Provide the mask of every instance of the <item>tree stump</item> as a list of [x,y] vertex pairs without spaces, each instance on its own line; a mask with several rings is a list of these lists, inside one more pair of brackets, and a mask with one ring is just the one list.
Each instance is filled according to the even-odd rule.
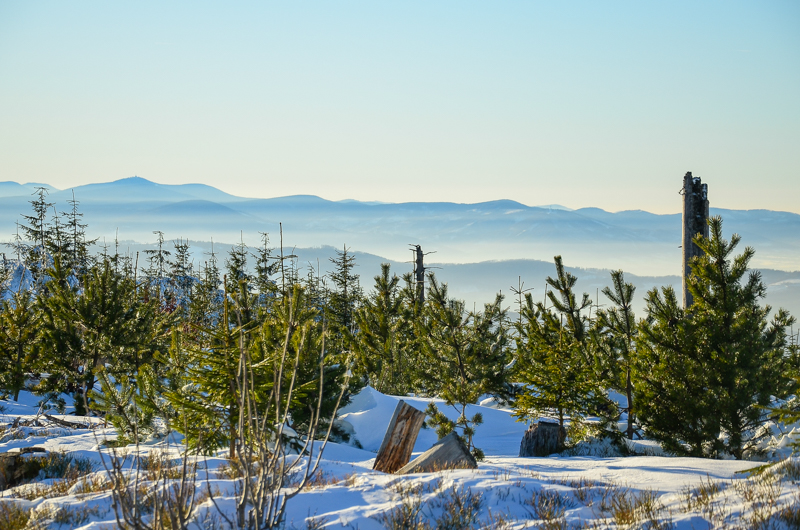
[[373,469],[387,473],[392,473],[406,464],[409,460],[419,432],[425,418],[425,413],[409,405],[401,400],[396,407],[373,465]]
[[41,468],[42,464],[40,459],[30,458],[26,455],[37,454],[46,454],[45,449],[40,447],[28,447],[12,452],[0,453],[0,490],[14,486],[26,480],[29,480],[37,476]]
[[457,433],[453,432],[440,440],[429,449],[413,461],[399,469],[396,474],[402,474],[426,472],[432,472],[447,469],[477,469],[477,463],[464,444],[458,437]]
[[558,423],[546,422],[540,421],[525,432],[521,442],[519,456],[524,457],[536,456],[543,457],[558,452],[563,446],[566,436],[566,430],[562,427],[560,428]]

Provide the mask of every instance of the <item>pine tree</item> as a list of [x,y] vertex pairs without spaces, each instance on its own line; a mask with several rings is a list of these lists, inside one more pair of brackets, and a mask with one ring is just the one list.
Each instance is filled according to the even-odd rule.
[[[306,304],[310,307],[314,307],[320,310],[327,307],[330,294],[328,287],[328,282],[325,276],[320,274],[319,263],[316,268],[310,266],[307,270],[307,274],[305,279],[302,283],[303,290],[305,295]],[[273,303],[278,300],[279,291],[276,285],[275,296],[276,298]]]
[[551,290],[546,293],[553,309],[540,302],[534,304],[530,293],[526,294],[520,322],[517,327],[517,360],[515,367],[518,380],[525,385],[515,403],[515,415],[521,420],[533,420],[543,415],[552,416],[559,420],[559,427],[564,427],[566,417],[571,417],[571,426],[576,427],[584,416],[599,409],[599,401],[603,401],[604,393],[597,380],[592,357],[587,344],[589,321],[583,311],[591,306],[591,301],[585,292],[579,303],[573,289],[578,278],[565,270],[561,257],[555,256],[556,278],[548,277],[546,281]]
[[15,258],[17,264],[22,264],[27,254],[29,246],[24,240],[20,234],[21,226],[19,222],[15,222],[16,231],[12,235],[12,240],[3,244],[11,250],[12,254]]
[[[221,317],[216,327],[203,333],[207,340],[204,344],[196,344],[186,349],[187,363],[186,386],[166,393],[172,405],[181,417],[175,422],[175,428],[186,435],[190,446],[206,453],[228,443],[231,456],[235,454],[233,433],[238,431],[241,420],[239,387],[242,362],[247,367],[249,384],[258,403],[266,403],[276,396],[282,405],[272,411],[276,414],[289,405],[294,428],[300,428],[314,418],[316,405],[321,401],[323,413],[334,408],[339,387],[332,380],[344,370],[342,366],[325,368],[325,388],[319,388],[319,363],[322,323],[318,310],[306,304],[303,289],[295,284],[290,295],[277,301],[263,323],[246,316],[256,316],[252,306],[243,308],[243,291],[238,292],[239,299],[225,298]],[[294,401],[288,404],[280,400],[280,395],[288,395],[291,387]],[[255,298],[251,295],[247,304],[252,304]]]
[[[164,248],[165,239],[163,231],[155,231],[152,233],[157,236],[156,249],[147,249],[143,252],[148,256],[148,265],[144,272],[146,279],[146,291],[152,296],[153,291],[155,292],[154,296],[159,302],[159,304],[170,303],[170,290],[166,279],[167,273],[170,263],[169,257],[172,253]],[[108,252],[104,251],[104,257]]]
[[258,291],[260,304],[263,307],[268,307],[270,299],[275,297],[277,289],[275,281],[273,277],[278,271],[280,267],[280,260],[272,254],[273,250],[269,245],[269,237],[267,233],[260,233],[262,242],[262,246],[258,248],[258,252],[255,256],[256,260],[255,269],[254,287]]
[[156,415],[163,412],[155,405],[160,399],[162,384],[151,365],[143,365],[131,377],[131,370],[119,373],[112,379],[105,369],[98,370],[97,375],[100,387],[99,391],[89,391],[89,397],[92,403],[92,409],[103,413],[107,421],[114,426],[118,436],[115,442],[117,446],[140,442],[148,437],[157,433]]
[[30,201],[33,211],[31,215],[22,215],[26,224],[19,225],[23,232],[25,239],[30,243],[26,249],[25,261],[28,268],[37,282],[44,280],[44,272],[49,265],[49,257],[48,250],[49,244],[53,239],[53,228],[48,218],[50,209],[55,204],[47,201],[48,189],[44,187],[37,187],[34,193],[36,198]]
[[366,298],[363,304],[356,312],[356,323],[359,333],[355,342],[355,348],[358,354],[358,368],[363,371],[368,383],[380,392],[398,395],[403,395],[412,390],[411,374],[413,367],[410,361],[409,335],[411,334],[411,322],[403,317],[403,301],[399,292],[399,277],[391,276],[389,264],[383,263],[381,267],[381,274],[375,277],[374,291]]
[[66,226],[62,224],[61,219],[62,215],[58,213],[57,209],[53,205],[52,226],[52,237],[47,243],[47,252],[49,256],[58,256],[63,260],[69,263],[71,256],[70,242],[66,232]]
[[329,275],[333,288],[330,297],[329,306],[329,313],[332,323],[345,330],[353,330],[354,314],[363,294],[359,283],[359,275],[354,272],[356,265],[355,257],[346,246],[342,251],[336,251],[336,256],[329,259],[335,268]]
[[0,364],[0,390],[10,392],[13,396],[14,401],[18,400],[20,391],[24,388],[26,369],[30,367],[38,343],[40,314],[30,291],[26,290],[20,290],[13,294],[9,300],[3,300],[0,306]]
[[236,296],[243,287],[249,295],[252,289],[252,277],[248,272],[248,260],[249,250],[242,240],[230,249],[225,263],[228,282],[227,286],[228,292],[231,296]]
[[8,260],[5,253],[2,253],[2,262],[0,262],[0,300],[5,299],[5,292],[7,289],[7,284],[11,276],[12,269]]
[[192,290],[196,281],[193,275],[193,264],[191,260],[190,247],[188,240],[178,239],[173,242],[175,258],[170,264],[169,278],[174,290],[177,306],[179,310],[184,317],[188,315],[188,307],[191,296]]
[[692,274],[687,280],[694,302],[687,310],[680,308],[672,288],[650,291],[646,299],[648,317],[641,329],[638,358],[640,419],[649,435],[661,441],[667,450],[694,456],[714,456],[727,453],[741,460],[760,438],[769,434],[763,427],[772,397],[784,397],[792,389],[791,360],[787,353],[786,329],[795,321],[783,310],[779,310],[769,322],[770,307],[759,305],[767,292],[758,272],[747,270],[755,251],[748,247],[738,257],[732,255],[741,238],[734,234],[729,242],[722,237],[722,219],[715,217],[709,220],[710,238],[696,237],[694,241],[705,254],[690,263]]
[[[257,364],[263,360],[257,354],[259,350],[257,341],[252,340],[256,324],[251,320],[252,307],[248,304],[251,300],[246,282],[247,276],[243,273],[229,280],[227,275],[223,277],[222,312],[214,328],[204,331],[207,343],[196,345],[190,352],[192,358],[188,378],[205,395],[186,398],[179,402],[181,407],[190,414],[190,421],[185,422],[190,430],[185,433],[192,444],[206,451],[220,446],[222,442],[228,442],[231,459],[235,456],[234,436],[240,421],[238,386],[237,380],[242,360],[250,354]],[[237,273],[237,265],[246,265],[246,254],[243,247],[238,254],[231,250],[232,260],[239,258],[245,261],[227,261],[228,270]],[[217,431],[213,436],[209,436],[210,429],[216,427]],[[230,288],[238,277],[236,291]]]
[[565,317],[565,325],[574,339],[580,343],[585,341],[589,319],[582,312],[586,309],[591,307],[592,301],[587,293],[583,293],[579,303],[573,290],[578,278],[565,270],[561,256],[555,256],[556,278],[549,277],[545,280],[552,289],[547,292],[547,296],[555,310]]
[[79,211],[79,201],[75,199],[74,190],[72,194],[72,199],[68,201],[70,209],[66,214],[66,221],[64,229],[66,237],[69,243],[69,256],[64,256],[67,267],[75,271],[78,276],[85,274],[89,267],[91,259],[89,252],[89,248],[96,243],[98,239],[87,240],[85,232],[88,225],[82,222],[83,213]]
[[578,341],[564,322],[564,317],[555,313],[541,303],[534,303],[530,294],[526,294],[522,312],[522,323],[518,324],[517,345],[517,360],[515,370],[517,380],[525,385],[520,391],[514,406],[514,415],[522,421],[536,420],[541,416],[550,416],[558,420],[560,427],[564,427],[565,419],[569,416],[576,423],[592,409],[592,399],[599,389],[592,370],[585,357],[584,344]]
[[638,334],[638,327],[632,307],[635,286],[624,281],[624,276],[621,270],[611,272],[613,289],[606,287],[602,291],[607,298],[613,302],[614,307],[597,312],[595,325],[592,331],[594,345],[601,365],[600,369],[604,374],[603,380],[608,383],[608,386],[626,396],[627,428],[626,432],[628,439],[633,439],[635,416],[633,373],[635,357],[635,341]]
[[336,256],[329,259],[335,268],[329,275],[333,287],[328,304],[328,315],[331,324],[331,328],[338,340],[344,340],[344,337],[352,335],[355,330],[355,312],[362,298],[363,293],[359,284],[359,276],[353,271],[356,266],[355,257],[345,245],[342,251],[336,251]]
[[[363,292],[359,283],[359,275],[354,272],[356,266],[355,257],[345,245],[342,251],[336,251],[336,256],[329,259],[335,268],[327,275],[330,280],[331,288],[327,293],[325,312],[329,333],[327,345],[329,351],[339,355],[337,362],[344,365],[350,362],[348,358],[354,347],[354,338],[357,333],[355,315],[363,297]],[[359,378],[352,378],[347,392],[344,399],[348,400],[350,395],[359,392],[365,382]]]
[[195,326],[198,333],[202,333],[202,329],[210,329],[215,327],[222,310],[223,295],[220,289],[221,279],[212,242],[212,246],[208,261],[205,262],[200,275],[199,281],[192,291],[189,303],[189,323]]
[[109,362],[119,373],[130,369],[135,375],[141,366],[148,363],[167,324],[155,301],[143,302],[136,297],[133,281],[116,273],[110,261],[106,260],[92,267],[86,275],[81,289],[69,282],[69,274],[57,257],[49,274],[52,280],[49,284],[50,296],[42,300],[43,318],[42,330],[44,347],[48,353],[40,359],[40,370],[52,374],[45,382],[48,390],[75,391],[76,412],[82,411],[86,391],[93,388],[97,370]]
[[456,428],[461,428],[461,436],[476,458],[481,459],[483,454],[473,443],[474,428],[482,422],[480,412],[469,419],[466,415],[467,406],[475,403],[481,395],[492,394],[507,398],[509,391],[507,381],[510,353],[508,348],[509,338],[506,322],[506,310],[502,308],[502,295],[498,294],[494,302],[485,305],[482,313],[465,311],[463,302],[449,298],[446,284],[440,284],[432,274],[428,275],[430,287],[425,304],[424,318],[417,321],[417,335],[425,364],[422,376],[430,393],[443,399],[447,405],[456,408],[460,417],[454,422],[446,421],[433,404],[429,409],[434,424],[438,424],[437,432],[441,437]]
[[[323,311],[312,303],[308,291],[296,283],[288,295],[275,302],[261,326],[260,339],[265,358],[272,360],[270,372],[272,379],[269,389],[277,388],[278,381],[282,381],[282,395],[287,395],[290,387],[294,388],[293,401],[290,405],[292,428],[296,430],[305,430],[314,421],[317,409],[323,418],[330,418],[335,410],[343,388],[347,388],[348,382],[347,370],[351,364],[347,353],[336,349],[332,344]],[[290,373],[287,366],[282,377],[279,373],[284,357],[292,359],[293,365]],[[334,426],[335,435],[344,437]],[[342,403],[346,404],[349,398],[345,394]]]

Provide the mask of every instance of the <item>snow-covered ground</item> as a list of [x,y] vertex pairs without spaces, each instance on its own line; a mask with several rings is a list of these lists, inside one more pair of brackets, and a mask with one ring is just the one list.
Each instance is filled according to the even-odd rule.
[[[457,470],[399,476],[372,471],[372,465],[393,410],[400,398],[384,395],[367,387],[341,413],[342,425],[353,432],[350,445],[328,443],[319,473],[307,488],[288,502],[286,514],[287,528],[357,528],[362,530],[404,527],[398,523],[403,515],[436,528],[565,528],[582,526],[607,528],[800,528],[800,460],[791,459],[755,475],[747,472],[762,463],[730,460],[713,460],[662,456],[517,458],[524,425],[515,421],[507,409],[475,405],[484,415],[484,424],[478,427],[475,442],[488,456],[475,470]],[[102,484],[105,473],[100,457],[111,451],[98,443],[116,433],[98,423],[94,429],[62,428],[39,415],[41,425],[10,428],[15,419],[32,420],[39,413],[38,398],[23,392],[19,403],[0,401],[0,453],[27,447],[41,447],[51,452],[63,451],[93,464],[94,470],[59,489],[59,479],[44,479],[0,492],[0,504],[13,503],[24,509],[33,509],[31,521],[53,528],[116,529],[111,493],[90,484]],[[221,457],[202,459],[197,477],[204,490],[211,488],[221,509],[233,508],[234,482],[223,472],[225,459]],[[178,437],[142,444],[141,452],[179,458],[181,448]],[[203,499],[197,510],[197,528],[223,527],[211,500]],[[424,451],[437,440],[432,429],[422,429],[416,443],[415,454]],[[413,406],[424,410],[430,399],[402,398]],[[54,415],[71,422],[88,421],[79,417]],[[795,527],[785,521],[793,515]]]

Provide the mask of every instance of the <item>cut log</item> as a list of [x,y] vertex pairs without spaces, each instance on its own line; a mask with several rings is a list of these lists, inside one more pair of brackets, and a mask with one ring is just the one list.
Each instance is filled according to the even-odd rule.
[[519,457],[525,457],[536,456],[540,457],[544,456],[548,456],[559,451],[563,446],[566,436],[566,430],[562,427],[560,428],[558,423],[540,421],[525,432],[521,442]]
[[392,473],[406,464],[410,458],[419,432],[425,418],[425,413],[409,405],[401,400],[396,407],[373,465],[373,469],[387,473]]
[[440,440],[420,456],[398,470],[396,474],[402,474],[438,471],[448,469],[477,469],[477,463],[464,444],[458,437],[456,433],[452,432]]

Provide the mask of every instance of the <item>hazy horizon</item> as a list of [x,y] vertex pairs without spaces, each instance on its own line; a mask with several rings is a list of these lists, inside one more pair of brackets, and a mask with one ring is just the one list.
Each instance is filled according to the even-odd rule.
[[[682,210],[682,202],[680,202],[674,211],[653,212],[640,208],[632,208],[620,210],[610,210],[594,205],[588,205],[575,207],[565,203],[529,204],[510,197],[470,202],[461,202],[444,200],[390,201],[377,197],[369,199],[356,199],[349,197],[342,199],[332,199],[312,192],[287,195],[261,196],[251,195],[237,195],[226,190],[222,186],[198,182],[170,183],[157,182],[138,175],[111,180],[92,182],[67,187],[59,188],[47,182],[20,182],[12,180],[0,181],[0,184],[9,183],[25,186],[45,186],[55,192],[68,191],[85,186],[101,184],[109,184],[130,179],[142,179],[160,186],[184,186],[201,185],[210,187],[239,199],[277,199],[304,196],[317,197],[327,201],[342,203],[350,201],[368,204],[384,204],[425,203],[448,203],[464,205],[479,204],[503,201],[511,201],[519,203],[527,207],[562,209],[573,211],[596,208],[612,213],[639,211],[660,215],[671,215],[680,214]],[[732,210],[765,210],[800,214],[800,203],[795,210],[777,210],[766,208],[729,208],[724,205],[712,204],[713,208]],[[80,197],[75,197],[80,201]]]

